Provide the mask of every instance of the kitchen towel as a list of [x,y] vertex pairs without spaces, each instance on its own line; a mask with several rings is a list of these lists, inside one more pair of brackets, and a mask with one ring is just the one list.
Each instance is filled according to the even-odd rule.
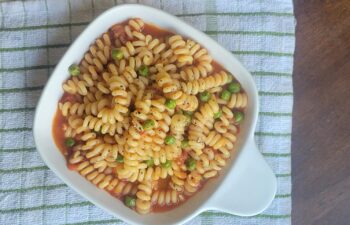
[[187,224],[277,224],[286,225],[291,223],[291,130],[293,95],[292,82],[293,57],[295,41],[295,24],[292,0],[181,0],[177,1],[157,0],[124,1],[118,0],[72,0],[6,1],[0,2],[0,217],[0,224],[22,224],[122,224],[124,223],[87,201],[68,187],[47,168],[36,150],[33,140],[32,127],[35,108],[42,89],[55,66],[69,45],[92,20],[103,11],[118,4],[131,3],[143,4],[162,9],[178,17],[209,35],[234,54],[252,74],[259,90],[260,102],[260,112],[255,137],[259,148],[277,176],[278,185],[276,198],[266,210],[257,216],[245,218],[214,211],[209,211],[201,214]]

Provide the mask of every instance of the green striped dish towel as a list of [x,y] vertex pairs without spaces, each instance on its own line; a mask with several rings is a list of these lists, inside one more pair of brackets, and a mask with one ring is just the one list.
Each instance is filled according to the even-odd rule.
[[115,5],[125,3],[138,3],[160,8],[173,14],[197,28],[205,32],[238,57],[253,75],[259,90],[261,111],[256,131],[256,140],[260,149],[277,176],[278,184],[277,196],[268,209],[259,215],[249,218],[244,218],[214,211],[204,212],[187,224],[290,224],[291,210],[291,169],[290,165],[291,137],[291,116],[293,100],[292,85],[292,70],[295,39],[294,35],[295,25],[292,0],[246,0],[242,1],[222,0],[183,0],[179,1],[155,0],[130,1],[112,0],[41,0],[39,1],[1,1],[0,6],[0,158],[0,224],[122,224],[123,222],[113,217],[84,199],[69,188],[46,167],[35,148],[32,133],[32,126],[34,110],[42,89],[52,70],[69,45],[91,20],[105,10]]

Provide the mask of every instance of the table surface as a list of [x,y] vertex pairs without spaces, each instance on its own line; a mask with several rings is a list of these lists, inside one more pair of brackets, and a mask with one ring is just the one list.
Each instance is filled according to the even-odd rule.
[[294,0],[295,14],[297,20],[295,61],[293,78],[294,86],[294,101],[292,147],[292,178],[293,182],[292,201],[292,223],[296,225],[344,225],[350,223],[350,116],[350,0]]

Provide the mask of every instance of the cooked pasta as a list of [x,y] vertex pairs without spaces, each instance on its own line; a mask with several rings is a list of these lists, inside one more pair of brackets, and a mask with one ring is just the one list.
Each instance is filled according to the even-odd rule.
[[153,193],[151,201],[152,201],[152,204],[160,206],[167,206],[177,204],[182,201],[184,200],[184,196],[182,193],[172,189],[167,189],[169,190],[158,190]]
[[141,214],[152,212],[168,210],[184,202],[194,194],[210,179],[217,176],[220,170],[227,164],[227,160],[234,154],[234,149],[241,123],[244,119],[244,111],[248,103],[248,96],[231,74],[213,61],[208,51],[198,43],[183,36],[159,29],[139,19],[135,18],[113,26],[93,43],[78,64],[71,65],[68,70],[71,76],[62,85],[64,94],[60,100],[53,127],[55,141],[66,156],[69,168],[78,172],[93,184],[120,199],[129,207]]
[[232,76],[223,71],[219,73],[215,74],[208,77],[195,80],[187,82],[188,83],[184,82],[181,83],[182,89],[185,93],[194,95],[200,92],[203,92],[209,89],[224,85],[232,81]]

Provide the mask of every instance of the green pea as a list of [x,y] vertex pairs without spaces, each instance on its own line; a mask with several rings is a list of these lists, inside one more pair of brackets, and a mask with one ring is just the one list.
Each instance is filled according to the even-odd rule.
[[68,70],[71,76],[78,76],[80,73],[80,69],[78,65],[74,64],[70,65],[72,66],[69,66]]
[[185,148],[189,147],[189,141],[187,140],[183,140],[181,143],[181,148]]
[[111,54],[113,59],[118,60],[124,59],[123,58],[124,56],[122,51],[119,49],[112,49],[112,50]]
[[165,103],[165,106],[170,109],[174,109],[176,106],[176,100],[168,99],[167,99]]
[[118,155],[116,159],[116,162],[121,163],[125,162],[124,161],[124,159],[123,155],[119,154]]
[[166,136],[165,140],[165,144],[170,145],[175,144],[176,140],[175,137],[174,137],[170,135]]
[[65,139],[65,145],[68,147],[73,147],[75,144],[75,140],[72,138],[69,138]]
[[148,168],[149,167],[153,167],[154,165],[154,161],[152,157],[151,159],[145,160],[145,162]]
[[167,169],[171,168],[172,164],[172,162],[170,160],[166,160],[166,162],[161,164],[161,167]]
[[133,206],[134,208],[136,204],[136,200],[135,197],[130,196],[126,196],[124,200],[124,202],[126,206],[132,208]]
[[217,119],[221,117],[222,116],[222,112],[220,109],[218,112],[214,113],[214,119]]
[[230,99],[231,95],[231,93],[227,90],[223,90],[221,93],[220,98],[226,101],[228,101]]
[[138,70],[138,74],[141,76],[146,77],[149,75],[149,68],[147,66],[143,65],[141,65]]
[[241,123],[239,122],[243,121],[244,117],[244,113],[239,111],[235,111],[237,112],[234,112],[234,116],[236,124],[237,123]]
[[200,92],[199,97],[202,102],[206,102],[210,100],[211,96],[211,94],[207,91],[205,91],[201,93]]
[[228,91],[232,93],[238,93],[240,91],[240,87],[241,87],[239,83],[237,82],[231,82],[228,86]]
[[148,130],[152,129],[155,125],[155,124],[154,120],[150,119],[146,120],[143,124],[144,125],[142,125],[144,130]]
[[185,164],[187,168],[189,171],[193,171],[196,167],[196,161],[192,158],[188,158],[185,162]]

